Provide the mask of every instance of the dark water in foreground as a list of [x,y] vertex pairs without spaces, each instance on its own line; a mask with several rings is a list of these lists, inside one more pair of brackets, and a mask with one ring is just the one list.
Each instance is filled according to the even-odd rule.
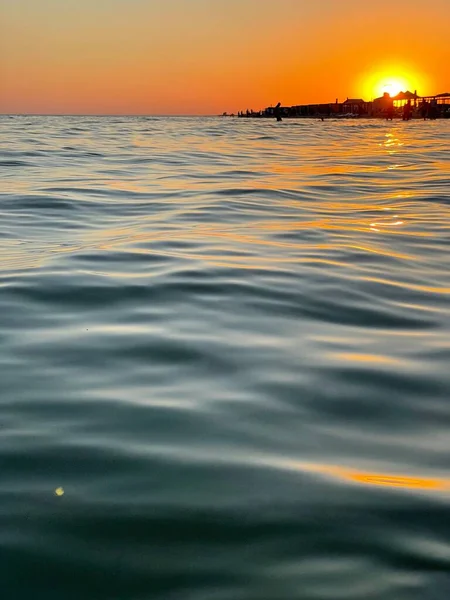
[[307,121],[281,123],[212,119],[0,117],[0,583],[4,600],[325,600],[350,599],[439,600],[450,597],[450,123],[319,122]]

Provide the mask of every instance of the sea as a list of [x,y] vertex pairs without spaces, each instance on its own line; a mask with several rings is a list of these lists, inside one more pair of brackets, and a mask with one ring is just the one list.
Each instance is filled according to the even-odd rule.
[[284,120],[221,118],[2,116],[0,120],[0,587],[3,600],[447,600],[450,596],[450,121]]

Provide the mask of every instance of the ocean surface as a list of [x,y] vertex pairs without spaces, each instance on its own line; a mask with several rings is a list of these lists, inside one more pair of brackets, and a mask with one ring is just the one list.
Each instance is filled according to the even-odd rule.
[[450,121],[394,123],[373,120],[276,122],[219,118],[81,117],[4,117],[0,117],[0,586],[4,600],[444,600],[450,598]]

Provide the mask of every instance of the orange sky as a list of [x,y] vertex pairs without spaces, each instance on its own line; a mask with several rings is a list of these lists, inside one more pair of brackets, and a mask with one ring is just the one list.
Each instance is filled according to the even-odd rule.
[[432,9],[422,0],[379,0],[370,3],[356,0],[117,0],[0,0],[0,113],[101,114],[212,114],[249,108],[258,109],[279,101],[286,105],[313,102],[326,102],[358,96],[369,100],[382,92],[384,82],[401,77],[411,90],[423,94],[450,91],[450,0],[432,0]]

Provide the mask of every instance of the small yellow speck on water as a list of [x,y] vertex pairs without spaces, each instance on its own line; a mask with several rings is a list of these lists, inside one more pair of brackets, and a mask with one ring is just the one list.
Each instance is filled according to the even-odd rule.
[[63,496],[64,494],[64,489],[61,487],[60,487],[55,490],[56,497],[57,496]]

